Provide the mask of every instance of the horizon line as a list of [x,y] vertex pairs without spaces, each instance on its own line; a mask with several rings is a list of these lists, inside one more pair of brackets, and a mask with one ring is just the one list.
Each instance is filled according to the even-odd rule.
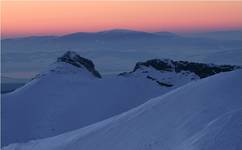
[[104,29],[95,31],[80,31],[70,32],[66,32],[62,34],[61,33],[51,34],[33,34],[25,35],[7,36],[5,37],[1,35],[1,40],[11,39],[20,38],[38,37],[60,37],[77,33],[91,33],[108,32],[118,30],[124,30],[131,31],[142,32],[151,33],[164,32],[180,34],[184,34],[188,33],[192,34],[193,33],[203,33],[216,32],[233,31],[242,31],[242,28],[226,29],[218,29],[202,30],[184,31],[168,31],[164,30],[152,31],[148,31],[136,29],[124,28],[112,28],[108,29]]

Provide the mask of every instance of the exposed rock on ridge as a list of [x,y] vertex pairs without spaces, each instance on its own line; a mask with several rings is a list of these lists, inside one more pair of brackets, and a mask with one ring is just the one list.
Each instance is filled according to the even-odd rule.
[[175,61],[168,59],[161,60],[159,59],[153,59],[144,62],[140,62],[136,63],[135,67],[133,71],[134,72],[142,66],[150,67],[150,66],[160,71],[176,71],[174,72],[188,71],[192,72],[199,76],[200,78],[204,78],[215,74],[217,73],[230,71],[241,68],[240,66],[228,65],[217,65],[211,64],[199,63],[184,61]]
[[70,64],[79,68],[81,68],[83,66],[89,71],[96,77],[101,78],[101,76],[99,72],[95,69],[95,66],[91,60],[81,57],[75,52],[71,51],[67,51],[65,54],[57,59],[57,62],[64,62]]

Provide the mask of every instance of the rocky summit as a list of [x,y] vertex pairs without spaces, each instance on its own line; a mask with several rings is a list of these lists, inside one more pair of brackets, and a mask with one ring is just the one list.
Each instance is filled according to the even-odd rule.
[[241,68],[241,66],[229,65],[219,65],[200,63],[184,61],[176,61],[169,59],[162,59],[164,60],[158,59],[153,59],[143,62],[137,62],[133,71],[134,72],[142,67],[142,66],[151,67],[155,68],[156,70],[163,71],[174,71],[178,73],[182,71],[189,71],[194,73],[200,77],[200,78],[204,78],[215,74],[217,73],[230,71]]
[[89,71],[96,77],[101,78],[101,76],[99,72],[95,69],[95,65],[94,64],[91,60],[84,58],[80,56],[75,52],[71,51],[67,51],[64,55],[58,58],[57,57],[57,62],[64,62],[70,64],[79,68],[84,67]]

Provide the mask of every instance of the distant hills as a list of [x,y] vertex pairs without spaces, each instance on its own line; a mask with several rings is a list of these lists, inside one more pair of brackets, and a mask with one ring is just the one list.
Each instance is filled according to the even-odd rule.
[[[213,48],[216,48],[221,45],[224,47],[235,47],[239,45],[239,36],[241,35],[241,31],[225,31],[217,32],[201,33],[183,34],[179,35],[174,33],[168,32],[147,32],[130,30],[120,29],[113,29],[115,30],[110,30],[98,32],[78,32],[65,35],[61,36],[33,36],[20,38],[4,39],[2,41],[2,47],[3,51],[17,51],[21,50],[28,51],[35,50],[33,51],[42,50],[81,50],[86,49],[90,50],[103,49],[109,49],[132,48],[142,50],[146,50],[149,48],[155,48],[159,49],[164,48],[177,46],[188,47]],[[227,37],[226,41],[219,41],[216,37],[222,38],[221,34],[223,37]],[[233,39],[230,37],[234,35]]]
[[136,62],[154,58],[168,58],[176,60],[183,60],[207,63],[226,64],[242,64],[241,55],[242,57],[242,39],[238,37],[242,31],[223,31],[204,33],[184,34],[168,32],[148,32],[120,29],[116,29],[112,30],[109,30],[97,32],[79,32],[58,36],[34,36],[18,38],[6,39],[1,40],[1,44],[2,60],[3,64],[2,69],[2,73],[9,72],[14,73],[18,71],[23,72],[39,72],[61,53],[68,51],[75,51],[79,54],[95,61],[98,65],[97,67],[101,73],[119,72],[126,71],[132,68],[131,64]]

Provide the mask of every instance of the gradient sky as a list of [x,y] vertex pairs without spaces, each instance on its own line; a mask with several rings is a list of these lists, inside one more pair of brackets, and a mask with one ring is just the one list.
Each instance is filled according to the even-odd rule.
[[91,1],[87,2],[81,1],[6,1],[1,1],[1,30],[2,37],[10,37],[34,35],[60,35],[68,33],[81,31],[85,32],[90,31],[90,32],[117,28],[122,28],[149,31],[169,31],[176,32],[199,31],[222,30],[227,30],[242,29],[242,1],[232,1],[234,2],[224,1],[221,2],[217,1],[212,2],[210,1],[154,1],[115,1]]

